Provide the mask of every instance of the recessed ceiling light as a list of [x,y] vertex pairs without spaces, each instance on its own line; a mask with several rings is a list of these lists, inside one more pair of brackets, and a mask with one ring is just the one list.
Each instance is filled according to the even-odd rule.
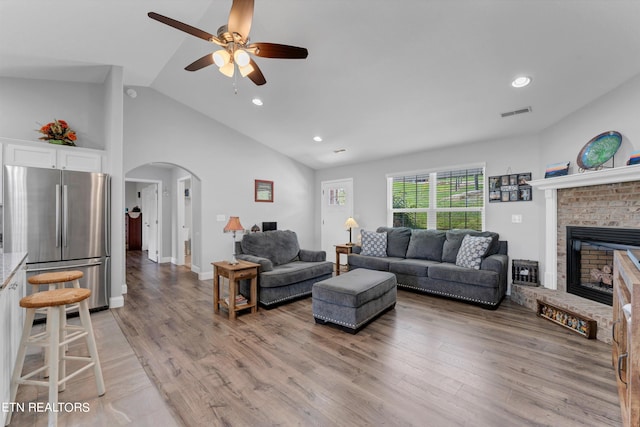
[[257,98],[253,98],[252,101],[253,104],[257,106],[261,106],[263,105],[263,101],[261,99]]
[[314,136],[313,139],[316,142],[321,142],[323,141],[322,137],[318,136]]
[[512,81],[511,85],[515,88],[522,88],[528,86],[531,82],[531,78],[527,76],[519,76]]
[[345,148],[341,148],[341,149],[334,150],[333,152],[336,154],[342,153],[347,151],[346,150]]

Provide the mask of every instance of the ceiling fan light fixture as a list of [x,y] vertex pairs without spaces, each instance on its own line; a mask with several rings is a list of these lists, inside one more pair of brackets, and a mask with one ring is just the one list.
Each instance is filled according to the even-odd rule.
[[249,74],[254,71],[253,65],[249,64],[245,66],[241,66],[238,64],[239,65],[239,69],[242,77],[246,77]]
[[228,77],[233,77],[235,68],[233,63],[231,62],[230,62],[226,64],[219,68],[219,71],[223,74]]
[[237,63],[239,67],[245,67],[250,64],[250,59],[249,55],[245,50],[241,49],[237,49],[234,53],[234,59],[236,63]]
[[230,57],[231,59],[229,52],[223,49],[213,52],[212,56],[214,63],[220,68],[230,63]]

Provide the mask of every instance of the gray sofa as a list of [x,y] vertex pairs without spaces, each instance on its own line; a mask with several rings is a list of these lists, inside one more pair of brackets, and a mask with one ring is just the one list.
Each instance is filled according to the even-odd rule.
[[[322,251],[315,251],[300,249],[296,233],[289,230],[275,230],[266,232],[246,234],[240,242],[236,242],[236,258],[260,264],[258,280],[258,300],[261,307],[270,308],[295,299],[311,295],[313,283],[332,277],[334,263],[326,261],[326,253]],[[249,286],[247,281],[240,281],[240,293],[248,296]]]
[[[439,231],[435,230],[414,230],[402,227],[379,227],[376,232],[387,232],[387,248],[385,256],[362,255],[362,248],[358,246],[354,247],[352,253],[348,255],[348,264],[349,270],[361,268],[392,272],[396,275],[398,287],[419,292],[438,295],[478,304],[485,308],[496,309],[506,294],[508,268],[507,241],[500,241],[497,233],[466,230]],[[486,254],[481,258],[479,269],[464,267],[456,264],[460,248],[465,235],[487,237],[491,238]]]

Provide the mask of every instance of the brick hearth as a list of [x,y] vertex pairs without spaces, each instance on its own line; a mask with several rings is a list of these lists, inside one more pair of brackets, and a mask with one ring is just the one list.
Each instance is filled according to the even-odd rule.
[[[613,321],[613,312],[612,307],[571,294],[569,294],[564,291],[548,289],[543,287],[537,287],[513,284],[511,291],[510,299],[516,303],[524,306],[534,311],[537,311],[537,300],[540,299],[558,307],[566,309],[590,318],[597,321],[597,339],[608,344],[612,344],[612,337],[611,333]],[[562,326],[556,325],[549,322],[549,327],[562,328]]]

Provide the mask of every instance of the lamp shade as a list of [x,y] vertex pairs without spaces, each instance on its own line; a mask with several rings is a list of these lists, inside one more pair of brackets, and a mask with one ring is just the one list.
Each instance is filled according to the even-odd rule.
[[240,222],[239,217],[235,216],[231,216],[228,222],[224,228],[224,233],[239,231],[243,231],[244,229]]
[[348,229],[359,227],[359,226],[353,217],[349,217],[346,221],[345,224],[345,228]]
[[212,56],[214,62],[218,67],[222,67],[230,62],[230,54],[226,50],[222,49],[213,53]]
[[241,49],[237,49],[234,53],[234,59],[237,64],[241,67],[246,66],[250,63],[250,59],[249,54],[245,51]]
[[223,74],[228,77],[233,77],[235,69],[234,63],[230,62],[226,64],[219,68],[219,71]]

